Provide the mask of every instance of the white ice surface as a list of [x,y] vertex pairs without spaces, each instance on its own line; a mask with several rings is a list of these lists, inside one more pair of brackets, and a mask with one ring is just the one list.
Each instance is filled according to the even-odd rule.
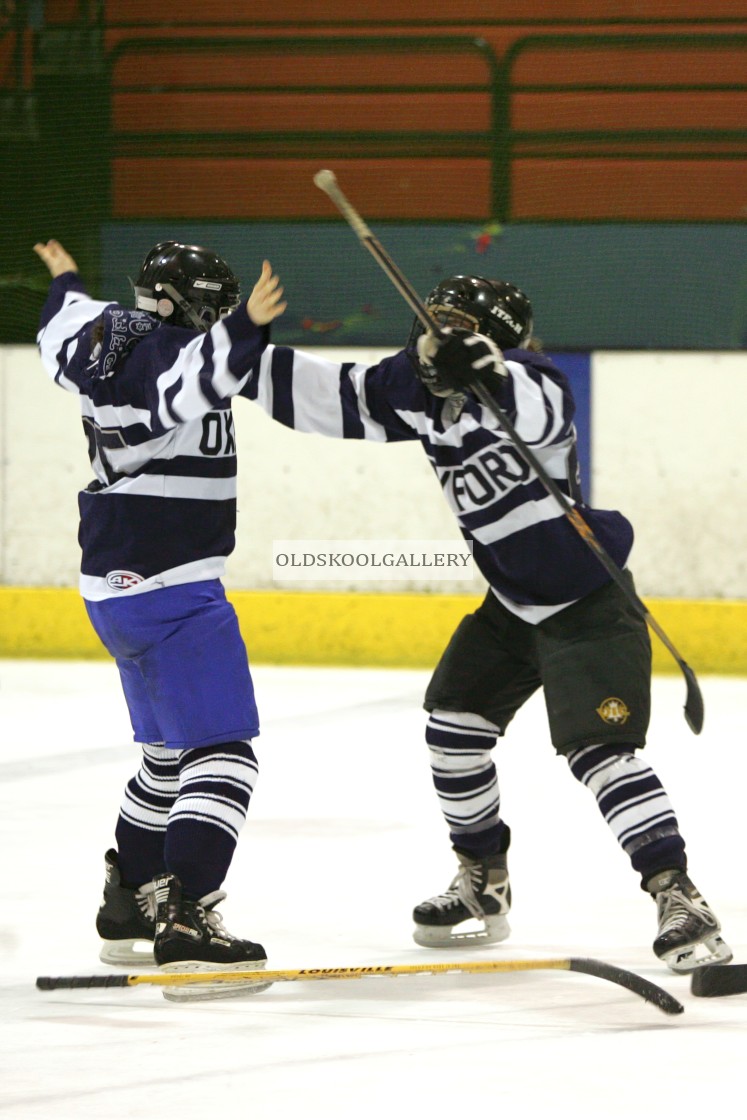
[[[278,984],[259,996],[183,1006],[166,1002],[157,987],[44,993],[34,988],[36,975],[103,974],[94,922],[102,884],[103,851],[111,844],[120,791],[138,763],[115,670],[109,663],[0,662],[0,834],[2,838],[0,925],[0,1115],[27,1120],[184,1116],[250,1120],[476,1116],[650,1119],[740,1114],[747,1040],[747,995],[708,1000],[691,997],[688,979],[670,974],[651,954],[655,912],[586,792],[550,748],[541,697],[532,698],[497,749],[505,818],[512,826],[513,937],[501,946],[449,952],[420,949],[411,941],[411,906],[446,887],[456,868],[429,780],[420,703],[427,672],[254,668],[264,732],[258,741],[260,780],[227,882],[228,898],[222,908],[228,928],[265,944],[272,968],[419,963],[440,960],[594,957],[637,972],[669,990],[685,1004],[685,1014],[672,1018],[615,984],[563,971],[386,978]],[[747,961],[744,811],[747,786],[747,680],[703,678],[706,729],[694,738],[682,718],[683,680],[657,678],[648,759],[668,789],[688,843],[691,875],[717,911],[737,961]]]

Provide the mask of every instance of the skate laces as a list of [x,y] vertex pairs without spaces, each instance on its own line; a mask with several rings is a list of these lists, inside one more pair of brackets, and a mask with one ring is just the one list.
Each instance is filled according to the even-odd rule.
[[475,866],[463,865],[457,875],[455,881],[457,894],[460,900],[475,918],[485,919],[486,915],[478,900],[478,894],[475,888],[481,873],[481,867],[479,864]]
[[223,923],[222,913],[214,909],[215,905],[226,898],[225,892],[215,891],[205,896],[194,904],[199,915],[204,921],[211,933],[225,940],[234,941],[239,939],[227,930]]
[[479,902],[475,888],[475,879],[480,877],[481,868],[479,864],[475,866],[462,865],[449,887],[444,893],[429,899],[429,903],[438,909],[443,911],[460,904],[466,907],[473,916],[484,920],[485,914]]
[[452,882],[447,890],[441,894],[432,897],[428,900],[429,904],[440,910],[445,910],[452,906],[459,904],[461,900],[459,895],[458,886],[460,876],[458,875]]
[[717,920],[704,899],[700,898],[700,904],[691,898],[682,888],[673,887],[661,892],[657,898],[659,919],[661,927],[659,932],[664,932],[685,924],[688,918],[693,915],[715,929],[719,926]]

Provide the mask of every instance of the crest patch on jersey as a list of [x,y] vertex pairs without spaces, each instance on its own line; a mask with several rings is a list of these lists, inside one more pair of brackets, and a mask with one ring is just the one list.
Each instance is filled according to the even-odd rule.
[[602,720],[606,723],[614,725],[622,725],[627,721],[631,713],[624,701],[616,697],[609,697],[603,701],[596,710]]
[[144,577],[140,576],[139,574],[124,570],[115,570],[107,574],[106,581],[108,587],[114,591],[124,591],[138,584],[143,582]]

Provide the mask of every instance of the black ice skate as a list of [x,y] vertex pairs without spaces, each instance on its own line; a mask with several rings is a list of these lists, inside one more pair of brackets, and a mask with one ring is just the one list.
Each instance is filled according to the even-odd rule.
[[105,855],[105,882],[103,899],[97,915],[96,924],[97,932],[104,941],[99,955],[102,962],[112,965],[150,965],[154,964],[153,951],[156,912],[153,883],[148,883],[137,889],[122,886],[116,850],[111,849]]
[[676,869],[659,873],[647,881],[646,888],[656,900],[659,925],[658,935],[653,944],[654,953],[675,973],[688,973],[703,965],[715,963],[726,963],[732,959],[733,954],[720,935],[720,925],[716,917],[685,872]]
[[[221,891],[212,892],[195,902],[184,898],[180,881],[175,875],[166,874],[154,880],[156,904],[156,932],[154,946],[155,960],[162,972],[195,972],[251,970],[264,968],[267,954],[261,945],[235,937],[224,928],[221,915],[213,908],[227,896]],[[177,1002],[231,997],[264,990],[270,983],[232,981],[168,987],[163,988],[164,997]]]
[[[413,937],[417,944],[427,947],[453,947],[476,942],[490,944],[502,941],[510,935],[510,928],[506,916],[510,909],[511,895],[506,854],[497,854],[481,860],[455,848],[461,866],[457,875],[446,892],[425,901],[414,909],[413,918],[416,924]],[[455,931],[455,927],[471,919],[476,919],[482,923],[482,929]]]

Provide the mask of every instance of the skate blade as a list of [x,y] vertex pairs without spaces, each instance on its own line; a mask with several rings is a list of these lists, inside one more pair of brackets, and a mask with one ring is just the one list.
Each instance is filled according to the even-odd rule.
[[455,927],[433,927],[416,924],[413,936],[414,943],[427,948],[458,948],[478,944],[495,944],[507,939],[511,932],[510,926],[505,916],[497,915],[485,921],[482,929],[455,931]]
[[[121,940],[104,940],[98,957],[103,963],[114,966],[133,965],[140,967],[154,966],[153,943],[145,939],[125,939]],[[135,947],[140,945],[140,949]]]
[[[271,982],[230,980],[211,982],[206,982],[162,988],[163,997],[172,1002],[192,1002],[239,997],[258,994],[272,986]],[[160,966],[159,971],[163,973],[178,973],[193,972],[207,975],[212,971],[223,972],[257,970],[264,968],[267,961],[248,961],[227,965],[220,965],[197,961],[182,961]]]
[[720,936],[713,936],[688,947],[673,951],[662,958],[667,967],[674,973],[689,973],[700,967],[710,964],[726,964],[733,959],[733,952]]

